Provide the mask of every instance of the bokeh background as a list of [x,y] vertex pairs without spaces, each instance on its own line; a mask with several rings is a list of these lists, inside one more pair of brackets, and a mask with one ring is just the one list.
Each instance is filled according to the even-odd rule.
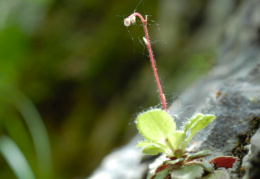
[[[85,178],[90,175],[102,160],[104,156],[114,149],[124,144],[137,133],[134,122],[136,115],[140,112],[151,107],[160,106],[157,91],[145,46],[142,41],[143,31],[139,19],[136,25],[127,28],[123,24],[123,19],[135,11],[148,15],[150,35],[153,46],[159,74],[163,84],[163,89],[169,104],[188,86],[196,79],[210,70],[214,63],[215,49],[220,32],[221,26],[225,21],[226,14],[234,10],[240,1],[226,1],[230,4],[219,8],[218,3],[225,1],[198,0],[126,0],[122,1],[116,0],[105,1],[94,0],[0,0],[0,153],[0,178],[12,179],[21,176],[41,178]],[[204,35],[210,32],[213,35]]]

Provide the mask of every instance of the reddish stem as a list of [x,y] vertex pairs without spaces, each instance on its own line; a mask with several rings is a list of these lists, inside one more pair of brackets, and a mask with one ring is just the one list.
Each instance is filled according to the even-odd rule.
[[147,15],[145,19],[143,17],[140,13],[134,12],[136,13],[131,14],[128,18],[134,17],[138,16],[142,22],[144,30],[145,36],[145,40],[144,40],[147,46],[149,54],[150,60],[154,75],[157,86],[161,101],[162,106],[165,111],[167,111],[166,102],[165,96],[164,96],[160,82],[158,75],[155,61],[151,45],[148,32],[147,25]]

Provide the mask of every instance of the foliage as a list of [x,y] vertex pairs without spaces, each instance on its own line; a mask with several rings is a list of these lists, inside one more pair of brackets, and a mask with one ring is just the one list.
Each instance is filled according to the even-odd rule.
[[143,147],[143,153],[151,155],[155,155],[161,152],[166,154],[169,158],[173,157],[178,158],[182,157],[185,153],[185,149],[188,144],[194,135],[200,130],[207,126],[211,122],[215,119],[215,115],[209,115],[197,114],[190,118],[182,130],[176,130],[176,125],[173,118],[169,114],[163,110],[157,109],[153,109],[139,115],[136,120],[138,129],[140,133],[144,138],[145,140],[139,143],[136,147]]
[[[200,151],[194,154],[187,154],[186,148],[193,136],[200,130],[204,128],[211,122],[215,119],[215,115],[209,115],[197,114],[190,118],[185,125],[182,130],[176,130],[176,125],[173,118],[168,113],[163,110],[159,109],[153,109],[139,115],[136,120],[138,130],[145,140],[140,142],[136,147],[142,147],[145,154],[150,155],[156,155],[159,153],[165,153],[170,160],[164,161],[162,165],[157,167],[159,168],[153,177],[163,179],[168,175],[171,170],[171,176],[180,176],[188,178],[194,178],[201,177],[204,171],[213,172],[213,166],[206,162],[195,162],[194,160],[211,154],[211,151],[208,150]],[[160,167],[164,168],[160,171]]]
[[[30,100],[16,89],[6,85],[0,85],[0,103],[3,108],[1,109],[0,128],[1,126],[0,135],[0,151],[17,177],[18,178],[52,178],[52,164],[51,151],[48,137],[46,129],[40,116],[38,112]],[[18,111],[17,115],[14,110]],[[6,113],[14,113],[10,115]]]
[[53,173],[50,144],[46,129],[42,119],[38,111],[32,101],[20,91],[19,86],[20,80],[23,75],[22,71],[28,64],[28,57],[30,50],[30,35],[31,33],[39,23],[39,17],[44,13],[43,9],[47,3],[47,0],[17,1],[2,0],[0,3],[0,62],[1,69],[0,80],[0,152],[1,156],[0,161],[1,167],[0,178],[12,178],[14,174],[18,178],[26,178],[30,179],[37,178],[52,178]]
[[24,155],[14,141],[8,137],[2,137],[4,136],[0,137],[0,153],[2,153],[5,159],[9,165],[11,167],[17,178],[35,179],[33,172]]

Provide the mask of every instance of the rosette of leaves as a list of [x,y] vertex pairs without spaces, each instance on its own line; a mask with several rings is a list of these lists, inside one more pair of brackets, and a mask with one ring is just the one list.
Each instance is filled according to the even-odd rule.
[[159,109],[153,109],[138,115],[136,120],[136,124],[140,134],[144,137],[144,140],[139,143],[136,147],[143,147],[142,153],[149,155],[156,155],[160,153],[164,153],[169,159],[165,161],[156,169],[155,173],[152,178],[160,179],[164,179],[168,177],[175,178],[182,178],[180,176],[191,179],[200,177],[206,172],[213,173],[213,167],[210,163],[198,161],[194,160],[211,154],[211,150],[205,150],[198,152],[194,154],[188,154],[185,149],[194,135],[199,131],[204,128],[216,118],[214,115],[206,115],[199,113],[190,118],[181,130],[176,130],[176,124],[173,118],[170,114],[163,110]]

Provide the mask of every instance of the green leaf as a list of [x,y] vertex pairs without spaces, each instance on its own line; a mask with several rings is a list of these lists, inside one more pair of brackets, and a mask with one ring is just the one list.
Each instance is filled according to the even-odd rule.
[[149,145],[157,145],[163,148],[168,148],[166,146],[162,144],[163,143],[149,141],[145,140],[146,141],[142,141],[137,144],[136,147],[145,147]]
[[198,114],[196,115],[190,119],[190,121],[185,125],[184,130],[186,134],[186,138],[184,143],[182,147],[182,148],[184,151],[186,147],[194,135],[200,130],[204,128],[217,117],[213,115],[208,115]]
[[198,152],[194,154],[188,156],[187,159],[190,159],[199,157],[203,157],[209,155],[213,154],[212,153],[212,151],[210,150],[204,150],[199,152]]
[[144,147],[148,145],[154,144],[154,142],[148,141],[144,140],[146,141],[142,141],[137,144],[136,147]]
[[158,155],[156,154],[163,152],[161,153],[166,153],[167,155],[167,147],[162,144],[157,142],[147,141],[142,141],[135,146],[137,147],[143,147],[142,153],[143,152],[144,154],[151,155]]
[[168,138],[172,145],[174,149],[174,150],[178,150],[181,149],[179,150],[183,149],[181,148],[183,141],[184,143],[185,137],[186,136],[184,132],[185,131],[175,131],[175,132],[168,137]]
[[197,165],[194,165],[190,166],[184,166],[183,168],[175,170],[173,170],[171,174],[171,178],[178,179],[176,178],[181,179],[194,179],[199,178],[203,175],[204,171],[202,167]]
[[24,155],[20,149],[15,143],[13,140],[8,137],[4,136],[3,136],[1,137],[0,138],[0,154],[2,154],[8,164],[15,174],[17,178],[22,179],[34,179],[36,178],[29,164]]
[[149,155],[158,155],[156,154],[161,153],[165,151],[164,148],[162,148],[154,144],[154,145],[145,146],[142,151],[144,154]]
[[170,166],[161,171],[156,174],[155,175],[154,179],[165,179],[169,173],[173,168],[174,167]]
[[164,164],[168,164],[173,165],[177,163],[185,160],[185,158],[180,158],[173,160],[165,161]]
[[154,142],[145,140],[146,141],[142,141],[137,144],[136,147],[143,147],[143,148],[142,152],[147,155],[157,155],[157,154],[162,152],[163,153],[167,153],[165,154],[169,153],[167,151],[167,147],[162,144],[158,142]]
[[168,113],[163,110],[159,109],[153,109],[139,115],[137,118],[136,123],[137,121],[137,127],[140,133],[145,139],[149,141],[158,142],[163,140],[166,138],[176,130],[176,125],[173,118]]
[[197,124],[197,121],[201,120],[201,119],[204,115],[200,113],[199,113],[195,115],[190,118],[185,125],[183,129],[186,133],[191,127],[192,129],[192,127],[196,122]]
[[208,162],[201,162],[193,161],[185,164],[186,165],[193,165],[191,166],[196,165],[200,166],[206,171],[212,173],[214,170],[213,166]]

